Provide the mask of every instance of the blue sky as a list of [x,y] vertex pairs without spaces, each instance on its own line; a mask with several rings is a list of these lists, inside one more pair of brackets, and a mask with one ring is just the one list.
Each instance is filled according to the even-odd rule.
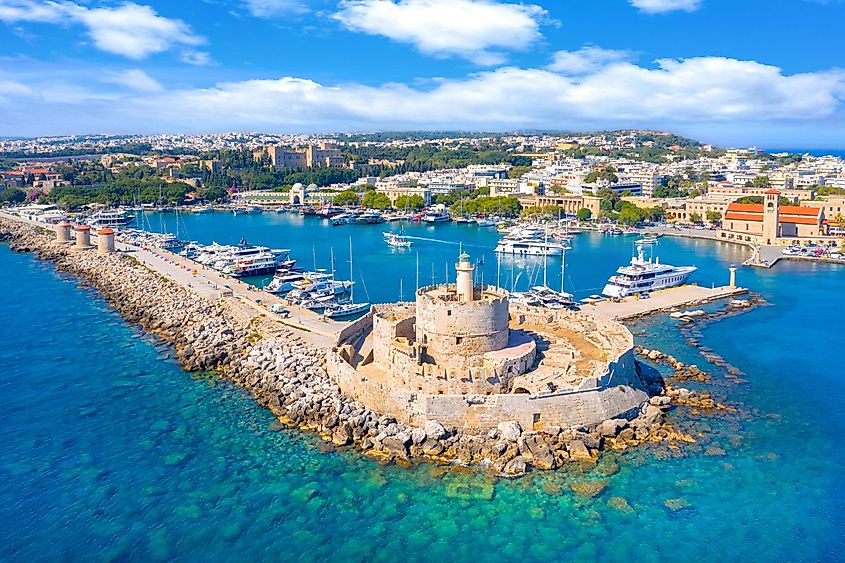
[[520,3],[492,0],[207,0],[113,2],[98,0],[0,0],[0,135],[209,132],[236,130],[278,132],[372,131],[390,129],[591,129],[617,127],[650,127],[670,130],[719,144],[814,148],[844,148],[845,42],[839,28],[845,20],[845,2],[838,0],[544,0]]

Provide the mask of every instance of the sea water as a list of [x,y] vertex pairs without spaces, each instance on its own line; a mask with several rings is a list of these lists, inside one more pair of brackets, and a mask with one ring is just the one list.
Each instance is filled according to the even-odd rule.
[[[593,470],[535,473],[517,480],[497,480],[475,470],[448,471],[424,464],[410,469],[382,465],[346,450],[336,451],[308,434],[282,429],[242,391],[209,375],[181,372],[169,349],[127,324],[92,291],[43,262],[0,246],[3,291],[0,306],[0,540],[4,560],[133,560],[406,561],[692,560],[809,561],[842,559],[845,507],[842,403],[845,393],[839,360],[843,344],[838,317],[845,306],[842,269],[832,266],[785,262],[768,271],[739,270],[739,282],[761,293],[770,305],[706,326],[701,341],[743,372],[735,383],[687,344],[675,321],[660,317],[632,326],[638,342],[670,353],[713,374],[710,383],[684,385],[710,391],[721,402],[737,410],[714,417],[679,408],[671,419],[698,442],[676,450],[658,444],[607,457]],[[316,244],[325,262],[327,240],[339,255],[350,235],[372,301],[397,298],[401,278],[408,297],[416,276],[416,251],[422,264],[453,261],[462,241],[474,256],[485,256],[485,278],[495,280],[494,234],[459,226],[405,228],[408,234],[446,242],[419,242],[409,256],[385,252],[380,226],[341,230],[317,223],[285,226],[283,216],[225,218],[217,214],[193,219],[194,239],[234,243],[245,234],[252,243],[291,247],[302,261]],[[588,294],[630,256],[631,239],[579,234],[567,256],[567,284]],[[696,282],[724,284],[728,266],[741,260],[744,250],[712,242],[662,239],[658,255],[668,263],[697,265]],[[602,481],[605,488],[593,499],[575,495],[568,485],[582,481]]]

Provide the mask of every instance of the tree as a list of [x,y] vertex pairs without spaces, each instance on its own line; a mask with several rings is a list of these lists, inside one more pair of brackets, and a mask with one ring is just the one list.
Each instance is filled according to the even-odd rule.
[[392,206],[389,198],[385,193],[374,191],[369,191],[364,194],[362,201],[364,207],[382,210],[388,209]]
[[691,223],[696,224],[698,224],[702,222],[702,217],[698,212],[694,212],[689,215],[689,219]]
[[514,166],[508,173],[508,179],[515,179],[519,178],[531,170],[533,166]]
[[358,195],[355,191],[351,190],[345,190],[334,196],[333,201],[334,205],[345,206],[356,206],[360,204],[360,199]]
[[24,201],[27,195],[23,191],[13,187],[5,187],[0,193],[0,203],[20,203]]
[[418,194],[414,194],[410,195],[402,195],[397,198],[394,207],[401,210],[419,211],[425,207],[425,201],[423,197]]
[[769,176],[761,175],[754,178],[752,182],[752,187],[763,188],[768,188],[771,186]]
[[589,221],[592,217],[592,211],[587,208],[582,208],[577,211],[576,215],[579,221]]
[[721,213],[711,210],[705,213],[705,216],[708,222],[714,225],[718,224],[721,221],[722,217]]

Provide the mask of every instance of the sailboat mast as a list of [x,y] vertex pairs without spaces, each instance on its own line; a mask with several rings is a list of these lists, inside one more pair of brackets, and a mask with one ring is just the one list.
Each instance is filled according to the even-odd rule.
[[561,293],[565,293],[565,265],[566,247],[564,246],[562,255],[561,274]]
[[352,237],[350,235],[349,240],[349,253],[350,275],[350,282],[352,282],[350,288],[350,299],[351,303],[354,303],[354,291],[353,268],[352,241]]
[[419,290],[419,254],[417,251],[416,256],[416,281],[415,279],[416,285],[415,290]]
[[547,280],[547,267],[548,245],[548,239],[546,231],[544,227],[544,241],[543,266],[543,288],[548,287]]

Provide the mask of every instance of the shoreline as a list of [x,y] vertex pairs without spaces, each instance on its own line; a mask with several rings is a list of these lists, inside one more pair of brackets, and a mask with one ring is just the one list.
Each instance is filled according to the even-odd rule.
[[656,371],[641,363],[651,398],[633,420],[610,420],[591,428],[555,428],[545,432],[525,431],[511,424],[486,432],[448,428],[431,421],[420,427],[409,426],[358,404],[344,396],[326,372],[326,356],[331,347],[314,345],[308,334],[286,325],[247,302],[232,298],[215,301],[199,293],[189,282],[186,286],[149,268],[128,253],[99,254],[94,250],[77,250],[55,244],[53,230],[0,216],[0,234],[15,252],[29,252],[93,286],[127,322],[140,324],[141,328],[173,346],[180,365],[187,371],[209,370],[249,391],[260,405],[270,410],[285,426],[314,433],[338,447],[352,447],[373,458],[388,462],[409,463],[413,460],[486,467],[491,472],[506,476],[520,476],[533,469],[558,469],[570,463],[594,463],[602,451],[622,450],[648,442],[688,442],[692,440],[665,423],[665,413],[675,398],[677,404],[689,404],[690,391],[669,388]]

